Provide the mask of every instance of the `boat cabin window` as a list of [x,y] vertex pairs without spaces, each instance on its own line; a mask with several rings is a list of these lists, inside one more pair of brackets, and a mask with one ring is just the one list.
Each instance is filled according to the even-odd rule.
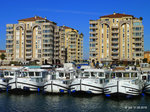
[[10,72],[10,76],[14,76],[14,72]]
[[65,76],[66,77],[70,77],[70,73],[66,73]]
[[129,77],[129,73],[123,73],[123,77]]
[[47,74],[48,76],[48,72],[44,71],[43,73],[42,71],[42,77],[45,78],[46,76]]
[[121,72],[117,72],[116,75],[116,77],[122,77],[122,73]]
[[29,72],[29,76],[34,76],[34,72]]
[[27,72],[22,72],[21,75],[22,77],[26,77],[27,76]]
[[104,73],[103,72],[99,72],[98,75],[100,77],[104,77]]
[[148,81],[150,81],[150,75],[148,75]]
[[109,78],[109,73],[105,73],[105,77],[106,79]]
[[56,75],[52,75],[52,80],[55,80],[56,79]]
[[146,80],[146,76],[142,76],[142,80]]
[[5,72],[4,75],[7,76],[9,75],[9,72]]
[[35,76],[41,76],[41,73],[39,72],[35,72]]
[[137,77],[137,73],[131,73],[131,77]]
[[97,72],[91,72],[91,77],[95,77],[97,74]]
[[59,73],[59,77],[64,77],[64,73]]
[[85,72],[84,75],[84,77],[89,77],[89,72]]

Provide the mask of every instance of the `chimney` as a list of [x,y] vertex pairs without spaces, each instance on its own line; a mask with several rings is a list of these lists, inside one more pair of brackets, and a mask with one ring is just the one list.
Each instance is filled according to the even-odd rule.
[[115,15],[117,13],[114,12],[113,14]]
[[35,20],[37,17],[38,16],[35,16]]
[[47,19],[47,17],[44,18]]

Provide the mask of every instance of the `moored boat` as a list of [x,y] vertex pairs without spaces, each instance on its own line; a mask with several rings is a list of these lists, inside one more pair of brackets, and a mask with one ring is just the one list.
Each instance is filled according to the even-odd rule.
[[72,93],[86,93],[101,94],[103,93],[104,83],[107,82],[110,76],[110,71],[102,69],[86,69],[80,74],[79,78],[74,79],[70,86],[70,89]]
[[142,90],[144,86],[144,82],[141,78],[141,76],[140,72],[132,70],[115,70],[117,71],[113,71],[111,77],[113,78],[109,80],[109,83],[106,83],[104,87],[104,92],[107,96],[110,95],[115,95],[119,96],[122,95],[120,96],[124,95],[127,96],[125,95],[137,96],[141,94],[142,92]]

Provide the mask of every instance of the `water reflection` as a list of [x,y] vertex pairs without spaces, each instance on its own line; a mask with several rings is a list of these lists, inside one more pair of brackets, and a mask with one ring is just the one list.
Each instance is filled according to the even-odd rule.
[[[123,99],[125,100],[112,99],[105,97],[102,95],[86,97],[85,95],[81,96],[64,95],[53,95],[33,94],[23,95],[25,94],[19,95],[17,95],[5,93],[0,93],[0,111],[3,112],[101,112],[99,111],[106,112],[131,112],[138,112],[136,111],[150,112],[150,96],[146,96],[133,99]],[[132,107],[135,106],[147,106],[147,109],[131,109],[125,107]]]

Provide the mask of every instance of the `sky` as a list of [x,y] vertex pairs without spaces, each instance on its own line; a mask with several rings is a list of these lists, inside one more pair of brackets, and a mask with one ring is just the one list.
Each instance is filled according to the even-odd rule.
[[136,17],[143,17],[144,33],[144,49],[146,50],[150,50],[150,0],[73,0],[21,0],[0,0],[0,50],[2,50],[6,48],[6,24],[16,24],[17,20],[32,17],[36,16],[35,15],[43,17],[47,17],[47,19],[56,22],[58,26],[60,26],[64,25],[78,30],[79,32],[84,34],[83,47],[83,51],[84,59],[88,59],[89,55],[89,20],[95,20],[104,15],[113,14],[114,12],[119,13],[123,13],[133,15]]

